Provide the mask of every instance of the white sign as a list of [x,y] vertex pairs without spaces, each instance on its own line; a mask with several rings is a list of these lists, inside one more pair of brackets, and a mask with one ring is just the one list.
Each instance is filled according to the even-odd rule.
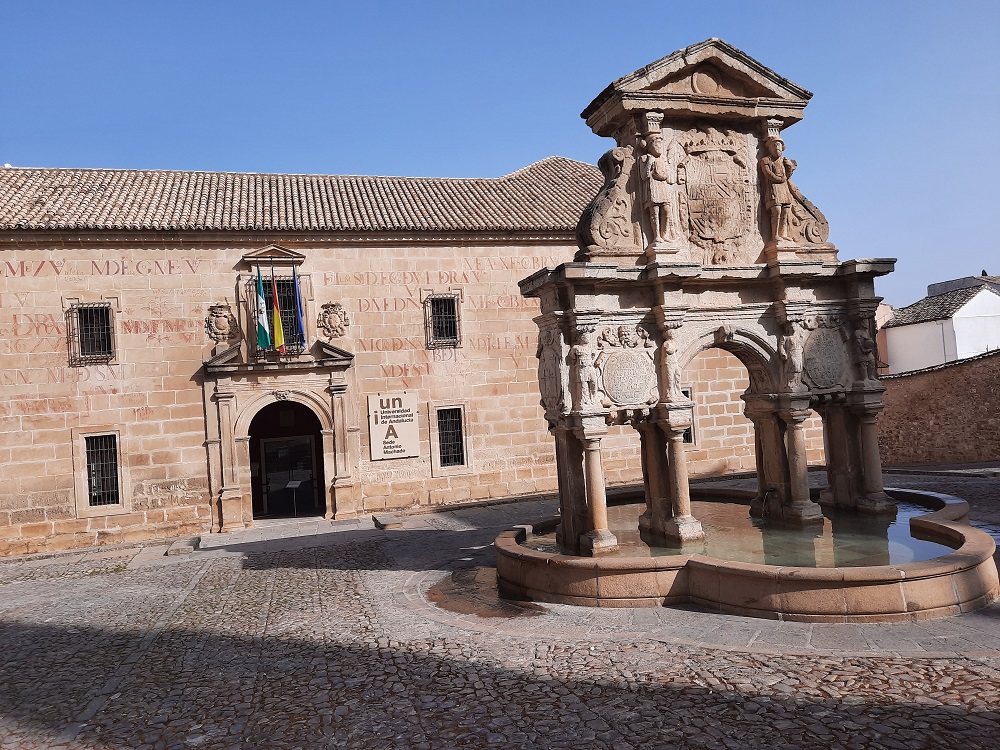
[[403,392],[395,394],[381,394],[368,396],[369,430],[371,460],[381,460],[420,456],[419,428],[417,418],[417,395]]

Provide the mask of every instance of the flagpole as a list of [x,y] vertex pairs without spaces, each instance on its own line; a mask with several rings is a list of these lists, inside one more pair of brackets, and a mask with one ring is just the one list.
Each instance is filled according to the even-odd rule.
[[272,311],[273,345],[283,356],[286,352],[283,328],[280,312],[280,306],[272,259],[271,264],[272,296],[273,300]]

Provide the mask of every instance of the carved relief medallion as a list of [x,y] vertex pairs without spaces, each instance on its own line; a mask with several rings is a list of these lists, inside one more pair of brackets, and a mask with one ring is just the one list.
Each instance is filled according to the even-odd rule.
[[344,307],[340,302],[335,303],[327,303],[323,304],[318,317],[317,322],[318,327],[323,331],[323,335],[328,339],[340,338],[346,335],[346,330],[350,323],[347,313]]
[[848,356],[840,330],[820,327],[811,333],[804,347],[804,374],[814,388],[829,388],[843,383],[849,364]]
[[646,350],[635,349],[631,350],[625,349],[605,353],[602,357],[601,366],[604,392],[612,402],[618,405],[639,405],[648,403],[655,389],[656,380],[655,367],[652,359]]
[[209,307],[207,316],[205,320],[205,329],[208,336],[217,343],[226,342],[239,337],[238,326],[229,304],[216,304]]

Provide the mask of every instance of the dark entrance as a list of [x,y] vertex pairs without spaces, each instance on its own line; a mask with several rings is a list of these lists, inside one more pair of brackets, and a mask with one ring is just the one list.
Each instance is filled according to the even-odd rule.
[[311,409],[294,402],[284,401],[268,405],[256,415],[250,425],[250,454],[252,481],[253,515],[255,519],[322,515],[325,510],[321,424]]

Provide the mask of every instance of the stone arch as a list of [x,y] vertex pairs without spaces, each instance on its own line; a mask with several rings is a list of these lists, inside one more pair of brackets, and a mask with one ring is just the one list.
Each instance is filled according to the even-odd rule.
[[329,402],[308,391],[300,390],[288,390],[263,393],[250,400],[243,406],[238,415],[234,427],[234,435],[236,439],[249,439],[249,430],[254,417],[265,407],[282,400],[298,403],[309,408],[320,421],[321,428],[324,432],[334,430],[334,424]]
[[720,348],[732,354],[747,368],[750,381],[749,393],[774,393],[778,391],[780,382],[780,358],[768,340],[752,331],[737,326],[722,332],[721,328],[700,332],[680,353],[678,360],[681,367],[686,368],[699,353],[709,348]]

